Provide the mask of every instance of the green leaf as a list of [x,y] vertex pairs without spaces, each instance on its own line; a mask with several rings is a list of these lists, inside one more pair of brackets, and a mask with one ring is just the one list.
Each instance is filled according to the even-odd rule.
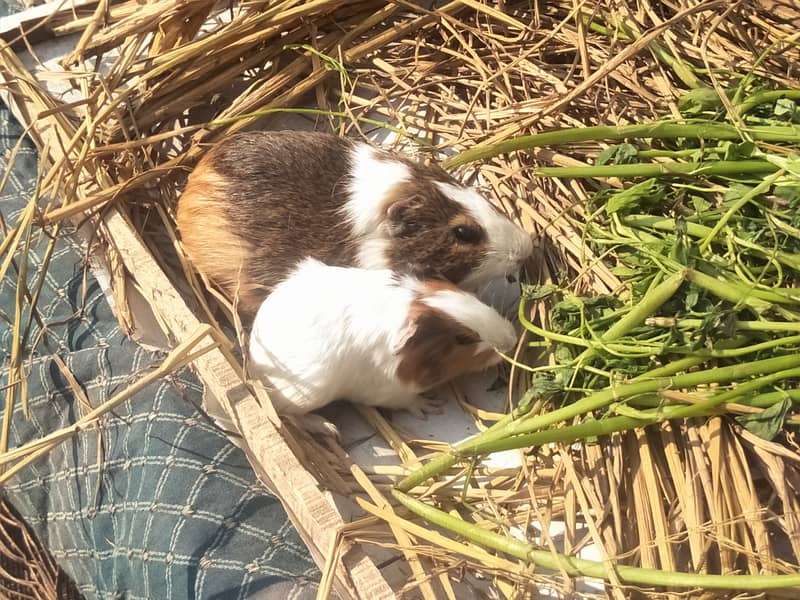
[[[674,243],[671,244],[669,254],[670,258],[682,265],[688,265],[689,262],[690,250],[692,243],[687,234],[687,226],[686,221],[680,217],[675,220],[675,234]],[[669,243],[669,238],[666,239]]]
[[767,408],[762,413],[742,415],[736,418],[737,422],[747,429],[747,430],[763,439],[770,441],[776,437],[782,430],[787,412],[792,404],[791,399],[787,397]]
[[797,106],[794,100],[787,98],[781,98],[776,101],[774,109],[774,116],[787,119],[792,119],[797,111]]
[[555,349],[554,356],[557,364],[567,365],[572,362],[574,357],[572,352],[566,345],[560,345]]
[[611,268],[611,272],[617,276],[624,279],[636,275],[639,271],[624,265],[618,265]]
[[594,165],[617,164],[628,164],[637,162],[638,152],[638,147],[628,143],[615,145],[608,148],[599,153]]
[[690,91],[681,96],[678,101],[678,107],[681,113],[688,115],[697,115],[709,111],[716,110],[722,107],[722,102],[718,94],[713,88],[702,87]]
[[539,300],[547,297],[559,290],[558,286],[551,284],[541,285],[523,284],[521,293],[524,299],[529,300]]
[[702,196],[696,195],[691,195],[691,202],[694,209],[696,213],[702,213],[706,211],[711,207],[711,203]]
[[562,392],[566,384],[570,379],[574,371],[571,369],[560,368],[550,373],[539,372],[534,374],[531,380],[530,398],[529,402],[532,403],[537,400],[543,399],[547,399]]
[[723,197],[726,204],[734,203],[746,195],[752,192],[753,187],[738,183],[734,183],[728,188]]
[[693,284],[689,284],[688,290],[686,294],[684,303],[684,307],[686,311],[691,311],[696,305],[699,299],[701,290]]
[[796,178],[800,178],[800,155],[793,152],[786,156],[782,156],[771,154],[767,154],[763,157],[768,161],[778,167],[787,171]]
[[650,206],[661,201],[665,195],[665,187],[654,178],[650,178],[618,192],[609,199],[606,205],[606,212],[609,214],[615,213],[623,209],[636,207],[642,205]]
[[775,195],[793,205],[800,204],[800,185],[779,185],[774,188]]
[[755,144],[751,142],[742,142],[738,143],[732,142],[727,142],[721,145],[724,147],[724,153],[722,159],[732,161],[753,158],[753,153],[756,148]]

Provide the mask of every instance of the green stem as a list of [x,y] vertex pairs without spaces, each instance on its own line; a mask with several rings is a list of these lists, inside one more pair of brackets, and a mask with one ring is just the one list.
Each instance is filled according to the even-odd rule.
[[570,443],[580,440],[648,426],[668,420],[701,416],[712,414],[717,407],[728,402],[735,402],[757,406],[749,400],[765,396],[758,402],[765,407],[785,397],[800,401],[800,390],[792,390],[793,394],[782,392],[757,395],[758,390],[780,381],[794,378],[800,376],[800,368],[792,368],[768,374],[739,385],[734,389],[716,394],[703,401],[694,404],[661,406],[651,411],[639,411],[639,417],[620,416],[598,419],[588,419],[580,424],[513,436],[477,444],[471,449],[474,456],[515,449],[529,448],[549,443]]
[[700,148],[693,148],[681,150],[647,149],[639,149],[636,156],[643,158],[684,158],[691,157],[699,153],[705,154],[716,153],[720,153],[724,152],[725,148],[718,146]]
[[[667,420],[705,415],[711,412],[707,407],[698,408],[698,405],[665,406],[648,412],[656,412],[651,418],[638,418],[627,416],[619,416],[597,419],[587,419],[576,425],[548,429],[541,431],[513,436],[502,439],[479,444],[473,449],[475,455],[483,455],[507,450],[531,448],[551,443],[563,443],[567,444],[586,439],[644,427]],[[642,415],[649,414],[642,411]]]
[[[704,385],[725,383],[765,374],[775,375],[788,369],[800,368],[800,354],[769,358],[747,363],[714,368],[670,377],[631,381],[597,391],[576,402],[541,415],[532,416],[512,422],[501,432],[495,432],[491,435],[481,434],[483,441],[502,435],[514,435],[541,430],[549,426],[598,409],[615,402],[641,394],[667,390],[688,388]],[[458,450],[462,453],[476,445],[477,437],[459,444]],[[728,401],[723,396],[718,402]],[[741,384],[738,389],[748,384]]]
[[743,115],[759,105],[767,103],[771,103],[783,98],[794,99],[800,100],[800,90],[772,90],[753,94],[743,101],[737,108],[740,115]]
[[[793,269],[800,271],[800,255],[764,248],[754,243],[731,234],[727,234],[728,239],[736,244],[757,252],[768,258],[772,258]],[[627,215],[622,220],[625,225],[636,227],[646,227],[661,231],[675,232],[678,226],[675,219],[661,217],[649,215]],[[693,238],[708,239],[712,232],[712,228],[701,224],[685,220],[686,233]],[[718,243],[724,243],[721,239]]]
[[740,161],[716,161],[704,163],[690,162],[668,162],[589,166],[585,167],[543,167],[536,170],[535,175],[541,177],[580,178],[619,177],[623,178],[632,177],[654,177],[662,175],[733,175],[759,173],[771,173],[779,170],[779,167],[769,162],[758,160],[744,160]]
[[527,136],[521,136],[497,143],[477,146],[452,157],[443,163],[446,168],[453,168],[475,161],[489,158],[502,154],[539,147],[595,140],[622,140],[630,138],[663,139],[686,138],[693,139],[742,140],[744,132],[755,140],[775,142],[800,142],[800,127],[792,125],[788,126],[760,126],[748,127],[741,131],[730,125],[703,121],[695,123],[656,122],[623,126],[598,126],[560,129]]
[[786,389],[778,391],[760,394],[755,394],[747,398],[738,399],[738,403],[760,408],[766,408],[787,397],[796,403],[800,403],[800,389]]
[[687,269],[687,277],[691,282],[704,289],[705,289],[721,299],[726,300],[736,305],[740,304],[748,307],[760,314],[772,308],[772,304],[753,296],[752,291],[749,287],[740,285],[735,285],[693,269]]
[[669,376],[685,371],[706,361],[706,357],[694,356],[688,357],[672,361],[664,366],[656,368],[634,378],[630,381],[636,381],[646,379],[650,379]]
[[611,581],[610,568],[621,582],[638,585],[708,589],[754,590],[777,589],[800,586],[800,574],[784,575],[709,575],[666,571],[622,565],[609,566],[602,562],[588,560],[536,548],[532,545],[479,527],[426,504],[399,491],[392,490],[394,498],[413,513],[433,524],[464,537],[472,542],[553,571],[563,571],[572,576],[585,576]]
[[800,334],[793,336],[774,338],[763,342],[741,347],[722,349],[714,349],[706,351],[694,352],[692,354],[703,359],[712,358],[733,358],[765,350],[783,346],[792,345],[800,343]]
[[711,231],[701,243],[699,247],[701,252],[705,251],[719,232],[727,223],[733,215],[737,213],[743,206],[759,195],[768,191],[776,180],[783,175],[784,171],[780,170],[765,178],[763,181],[743,195],[726,211],[715,225]]
[[[675,294],[685,280],[686,271],[678,271],[659,284],[649,289],[639,302],[630,309],[627,313],[604,332],[599,338],[599,343],[611,342],[620,338],[636,327],[644,323],[645,319],[654,313]],[[589,347],[575,359],[575,364],[580,364],[595,354],[596,349]]]
[[[735,331],[781,332],[793,332],[800,333],[800,323],[792,322],[786,322],[741,320],[737,320],[733,325]],[[645,321],[645,325],[656,327],[678,327],[684,329],[699,329],[704,325],[705,321],[701,319],[694,319],[690,318],[682,319],[676,319],[668,317],[651,317]]]
[[708,402],[713,402],[715,405],[724,403],[737,401],[740,397],[745,396],[752,392],[757,392],[761,389],[767,386],[783,380],[800,377],[800,368],[787,368],[787,369],[776,371],[739,384],[732,389],[713,395]]
[[451,450],[436,457],[403,479],[397,486],[401,491],[406,491],[448,469],[462,457],[473,453],[474,447],[510,436],[541,430],[552,425],[598,409],[615,402],[637,395],[673,389],[679,389],[745,379],[755,376],[800,367],[800,354],[753,361],[749,363],[716,368],[669,377],[636,380],[597,391],[571,404],[546,413],[514,420],[505,420],[506,425],[501,427],[495,426],[484,432],[457,445]]

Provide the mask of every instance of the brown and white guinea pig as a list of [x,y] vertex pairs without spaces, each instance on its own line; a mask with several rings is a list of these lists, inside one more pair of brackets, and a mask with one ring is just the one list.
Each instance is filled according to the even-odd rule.
[[207,153],[193,171],[178,202],[177,221],[185,251],[195,267],[232,299],[238,297],[240,313],[251,317],[272,288],[303,258],[312,257],[331,265],[376,269],[387,268],[421,277],[447,280],[465,289],[474,289],[494,278],[515,273],[532,252],[532,238],[472,188],[463,186],[439,167],[421,165],[408,158],[330,134],[294,131],[239,133],[220,142]]
[[250,338],[250,374],[264,383],[278,414],[303,415],[339,399],[375,406],[416,411],[427,402],[418,395],[467,372],[480,371],[500,361],[498,351],[507,352],[516,344],[517,336],[511,323],[492,308],[480,302],[475,296],[441,280],[422,280],[383,269],[374,270],[328,266],[313,259],[306,259],[282,282],[277,285],[258,310]]

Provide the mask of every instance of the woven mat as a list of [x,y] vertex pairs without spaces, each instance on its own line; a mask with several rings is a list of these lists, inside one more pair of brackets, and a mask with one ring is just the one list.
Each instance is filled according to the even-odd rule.
[[[77,435],[17,475],[4,489],[4,494],[86,598],[305,598],[314,596],[320,575],[278,501],[263,491],[242,453],[198,411],[202,387],[188,370],[168,379],[159,381],[118,407],[103,423],[102,429]],[[51,354],[57,353],[76,379],[93,408],[162,361],[164,356],[144,350],[123,336],[98,284],[84,268],[82,251],[66,233],[58,241],[38,305],[46,326],[44,333],[35,328],[29,340],[35,345],[28,383],[30,418],[25,419],[16,405],[11,434],[12,448],[74,422],[87,408],[76,398]],[[0,198],[0,211],[7,223],[13,224],[33,192],[37,170],[36,150],[27,143],[22,149]],[[13,267],[0,285],[0,329],[0,376],[5,383],[12,332],[9,323],[15,302],[16,272]],[[5,170],[8,154],[21,134],[21,129],[4,106],[0,110],[0,162]],[[33,281],[49,238],[35,239],[28,257],[29,286]]]

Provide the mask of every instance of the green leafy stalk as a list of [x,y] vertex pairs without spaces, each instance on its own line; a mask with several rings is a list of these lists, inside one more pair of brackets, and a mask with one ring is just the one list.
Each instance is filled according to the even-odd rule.
[[778,171],[767,177],[756,186],[743,195],[725,212],[706,237],[700,244],[700,250],[703,251],[709,246],[716,237],[720,230],[725,226],[732,216],[738,212],[743,206],[761,194],[768,192],[777,179],[784,173],[783,169]]
[[736,305],[746,306],[758,313],[762,313],[772,308],[772,304],[753,296],[752,289],[745,286],[733,284],[706,274],[694,269],[687,269],[687,278],[696,285],[705,289],[720,298],[728,301]]
[[711,414],[711,410],[704,406],[692,405],[690,406],[664,406],[654,411],[640,411],[638,416],[616,416],[598,419],[588,418],[579,424],[513,436],[498,440],[477,444],[473,450],[476,455],[489,454],[506,450],[530,448],[552,443],[571,443],[578,441],[643,427],[667,420]]
[[[780,332],[791,332],[800,333],[800,322],[789,322],[756,320],[736,320],[731,325],[734,331]],[[650,317],[645,322],[646,325],[654,327],[677,327],[683,329],[697,330],[703,327],[704,323],[703,319],[684,318],[686,319],[677,319],[666,317]]]
[[[800,255],[785,252],[780,250],[764,248],[754,243],[736,236],[728,232],[725,237],[736,244],[749,249],[776,260],[787,266],[800,271]],[[668,231],[673,232],[677,230],[678,225],[675,219],[649,215],[627,215],[621,220],[624,224],[636,227],[646,227],[662,231]],[[689,237],[702,239],[711,239],[712,228],[695,222],[688,221],[681,223]],[[721,244],[724,240],[718,240]]]
[[450,168],[512,152],[553,145],[559,145],[596,140],[622,140],[630,138],[657,139],[673,139],[678,138],[728,140],[743,140],[743,134],[755,140],[774,142],[800,142],[800,126],[753,126],[740,130],[730,125],[705,121],[697,123],[677,123],[664,121],[623,126],[597,126],[578,128],[559,129],[532,135],[517,137],[497,143],[477,146],[452,157],[443,163],[445,167]]
[[[674,295],[683,283],[686,277],[686,271],[679,271],[648,291],[636,305],[626,314],[605,331],[600,337],[600,343],[612,342],[625,335],[634,328],[640,325]],[[576,360],[576,364],[581,364],[596,351],[592,348],[587,348]],[[525,316],[521,307],[521,319]],[[524,319],[523,325],[528,320]],[[525,304],[521,301],[520,306]]]
[[[534,415],[511,421],[502,427],[494,427],[457,445],[451,450],[441,454],[404,478],[396,488],[405,492],[448,469],[462,457],[472,455],[476,447],[511,436],[539,431],[553,425],[637,395],[675,389],[690,388],[695,386],[729,382],[800,367],[800,354],[758,360],[748,363],[716,368],[669,377],[635,380],[596,391],[571,404],[540,415]],[[723,398],[716,402],[728,401]],[[706,407],[714,407],[713,402]]]
[[[791,368],[762,376],[737,386],[733,389],[715,394],[697,403],[688,405],[665,405],[649,411],[635,411],[635,413],[599,419],[587,419],[580,424],[517,435],[475,444],[471,450],[476,455],[488,454],[500,451],[528,448],[554,442],[569,443],[651,425],[668,420],[710,415],[715,413],[720,405],[731,402],[746,403],[747,398],[753,397],[760,389],[772,384],[800,376],[800,368]],[[618,409],[622,410],[627,405],[620,405]]]
[[708,401],[716,405],[736,401],[740,398],[765,387],[787,379],[792,379],[800,376],[800,369],[795,367],[788,368],[765,374],[748,381],[741,382],[732,389],[716,394]]
[[[513,422],[501,432],[495,432],[490,436],[488,431],[480,435],[484,440],[504,435],[516,435],[540,430],[555,424],[637,395],[667,390],[689,388],[701,385],[719,384],[761,375],[775,373],[800,366],[800,355],[787,355],[755,361],[748,363],[715,368],[669,377],[631,381],[623,384],[614,385],[592,393],[574,403],[541,415],[530,416]],[[471,451],[476,444],[477,437],[462,443],[459,448],[462,452]],[[728,401],[723,398],[717,402]]]
[[704,358],[731,358],[743,356],[764,350],[768,350],[784,346],[793,346],[800,343],[800,334],[794,336],[778,337],[762,342],[746,346],[734,348],[716,348],[708,350],[694,351],[693,355]]
[[433,507],[397,490],[392,490],[394,498],[413,513],[433,524],[448,530],[484,547],[492,549],[547,569],[564,572],[571,576],[585,576],[611,581],[610,572],[611,568],[621,582],[638,585],[706,589],[751,590],[781,589],[800,586],[800,574],[784,575],[711,575],[675,572],[619,565],[611,567],[604,563],[561,554],[537,548],[531,544],[481,528]]
[[[672,361],[665,365],[651,370],[630,380],[636,381],[670,376],[688,370],[705,362],[707,358],[700,356],[691,356]],[[648,319],[644,322],[646,324],[652,319]]]
[[772,173],[779,170],[777,166],[769,162],[760,160],[742,160],[738,161],[716,161],[703,163],[693,162],[667,162],[588,166],[584,167],[543,167],[536,170],[535,175],[542,177],[563,177],[582,178],[607,177],[653,177],[661,175],[734,175]]
[[760,408],[768,407],[785,398],[789,398],[793,403],[800,403],[800,389],[783,389],[778,391],[758,394],[736,400],[738,403]]
[[750,96],[740,103],[737,108],[740,115],[743,115],[761,104],[771,103],[784,98],[795,100],[800,100],[800,90],[784,90],[774,90],[759,92]]

